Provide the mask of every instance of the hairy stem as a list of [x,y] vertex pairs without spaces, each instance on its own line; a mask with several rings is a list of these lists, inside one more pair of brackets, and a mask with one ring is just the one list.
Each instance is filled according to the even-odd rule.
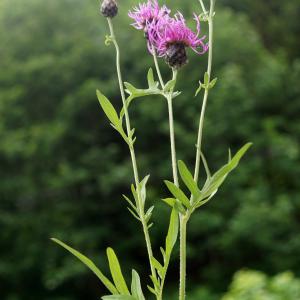
[[[153,253],[147,223],[145,217],[144,207],[142,203],[141,196],[139,176],[137,165],[136,157],[133,143],[132,138],[130,138],[129,147],[131,157],[134,176],[135,183],[139,202],[138,204],[139,212],[144,234],[145,238],[146,244],[149,260],[151,271],[152,276],[156,277],[156,273],[152,261]],[[115,36],[112,22],[110,18],[107,18],[109,26],[110,31],[110,35],[115,47],[116,51],[116,64],[119,86],[120,90],[122,99],[125,118],[126,128],[128,137],[130,137],[131,128],[129,115],[126,103],[126,99],[123,82],[121,70],[120,65],[120,49]]]
[[[203,131],[204,120],[207,103],[209,93],[209,89],[207,88],[206,88],[204,93],[202,106],[199,123],[198,135],[196,147],[196,158],[194,176],[194,180],[197,182],[199,178],[199,173],[201,158],[202,145]],[[210,0],[210,9],[208,18],[209,30],[209,48],[208,59],[207,72],[210,83],[212,66],[213,48],[213,19],[215,0]],[[201,2],[203,5],[203,1],[199,0],[201,5]],[[204,9],[204,13],[206,13],[205,7]]]

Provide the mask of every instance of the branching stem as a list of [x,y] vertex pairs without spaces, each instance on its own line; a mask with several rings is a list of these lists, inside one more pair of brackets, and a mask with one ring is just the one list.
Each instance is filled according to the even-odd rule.
[[[197,182],[199,178],[199,173],[201,158],[202,145],[203,131],[204,120],[207,103],[209,92],[208,86],[205,90],[203,98],[202,106],[199,123],[198,135],[196,147],[196,158],[194,176],[194,180]],[[209,81],[210,83],[211,77],[212,64],[213,50],[213,20],[214,10],[215,0],[210,0],[210,9],[208,18],[209,30],[209,47],[207,71]],[[201,2],[203,5],[203,1],[199,0],[201,5]],[[206,13],[205,7],[204,9],[204,13]]]
[[137,194],[139,203],[137,205],[139,209],[140,218],[143,228],[149,260],[151,271],[152,276],[156,277],[156,272],[152,262],[153,253],[150,238],[148,227],[145,217],[145,213],[144,208],[142,201],[140,187],[139,175],[134,147],[132,139],[130,132],[131,132],[131,128],[129,115],[126,103],[126,99],[123,82],[120,64],[120,50],[114,32],[112,21],[110,18],[107,18],[110,31],[110,35],[115,47],[116,51],[116,65],[119,84],[123,105],[127,134],[130,140],[129,144],[129,148],[131,157],[134,176]]

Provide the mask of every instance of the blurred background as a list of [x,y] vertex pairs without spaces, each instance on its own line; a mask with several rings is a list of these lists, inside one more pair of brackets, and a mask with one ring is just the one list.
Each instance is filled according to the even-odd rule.
[[[99,3],[94,0],[0,0],[0,295],[3,300],[73,300],[99,299],[106,292],[95,276],[70,255],[49,240],[53,236],[61,239],[92,258],[107,273],[105,247],[112,246],[118,254],[125,274],[129,275],[133,267],[143,276],[144,287],[148,276],[147,258],[140,226],[127,211],[121,194],[129,194],[132,173],[127,147],[109,125],[95,96],[95,89],[101,89],[119,109],[121,103],[115,75],[114,48],[103,45],[108,23],[99,14]],[[188,300],[295,300],[300,299],[300,240],[300,159],[299,147],[300,127],[300,38],[300,0],[224,0],[217,2],[215,44],[213,74],[220,79],[209,97],[204,139],[204,150],[212,170],[216,169],[226,162],[228,147],[234,151],[250,140],[255,144],[242,161],[240,166],[225,183],[213,201],[194,214],[188,229]],[[131,106],[132,123],[137,130],[137,153],[142,175],[151,174],[148,189],[149,206],[155,202],[154,226],[150,233],[157,256],[168,226],[169,209],[159,200],[168,194],[162,180],[171,178],[167,110],[166,102],[158,97],[147,97]],[[178,158],[193,166],[201,98],[193,96],[206,67],[206,56],[199,57],[190,51],[190,62],[179,74],[179,89],[185,93],[174,101]],[[119,17],[114,20],[115,28],[122,50],[122,66],[125,79],[138,87],[146,87],[146,71],[153,65],[142,35],[131,27],[127,12],[137,1],[121,0]],[[176,299],[178,272],[177,247],[167,279],[166,299]],[[193,11],[201,13],[197,1],[168,0],[167,4],[175,11],[179,8],[191,20]],[[161,66],[166,77],[171,75],[163,60]],[[207,33],[206,25],[202,24],[203,33]]]

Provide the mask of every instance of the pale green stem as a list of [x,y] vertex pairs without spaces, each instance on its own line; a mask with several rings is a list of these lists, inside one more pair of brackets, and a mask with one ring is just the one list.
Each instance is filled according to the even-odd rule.
[[[173,103],[172,93],[173,95],[173,90],[168,94],[167,99],[168,104],[169,122],[170,137],[171,149],[172,168],[173,174],[173,180],[175,185],[179,187],[178,175],[177,166],[176,151],[175,136],[174,125],[173,108],[172,101]],[[177,70],[173,69],[173,79],[176,79],[177,75]]]
[[205,6],[202,0],[199,0],[201,6],[204,13],[205,15],[207,12]]
[[[202,107],[200,116],[199,125],[198,135],[196,147],[196,158],[194,176],[194,180],[197,182],[199,178],[199,172],[201,159],[202,143],[203,131],[204,119],[207,103],[208,98],[209,90],[210,89],[206,88],[204,93]],[[212,66],[213,48],[213,20],[214,8],[215,0],[211,0],[210,3],[210,10],[208,18],[209,30],[209,46],[208,61],[207,72],[209,81],[210,83]],[[201,5],[202,0],[199,0]]]
[[154,46],[152,46],[152,53],[153,57],[156,70],[159,80],[160,83],[162,88],[164,89],[165,85],[162,77],[159,65],[157,58],[157,56],[156,51]]
[[179,300],[183,300],[185,299],[186,281],[186,234],[188,218],[184,215],[180,215],[180,275],[179,294]]
[[[139,203],[137,205],[139,209],[140,217],[143,228],[149,260],[151,271],[152,276],[156,277],[156,273],[152,261],[153,253],[147,223],[145,217],[144,207],[141,200],[141,194],[139,184],[139,177],[136,159],[134,147],[133,143],[132,138],[130,138],[129,147],[131,157],[134,176],[135,182],[138,198]],[[110,35],[115,47],[116,51],[116,65],[119,85],[122,99],[125,118],[126,128],[128,137],[130,137],[131,128],[129,115],[126,103],[126,99],[123,82],[121,70],[120,65],[120,50],[115,36],[112,22],[110,18],[107,18],[109,26],[110,31]]]

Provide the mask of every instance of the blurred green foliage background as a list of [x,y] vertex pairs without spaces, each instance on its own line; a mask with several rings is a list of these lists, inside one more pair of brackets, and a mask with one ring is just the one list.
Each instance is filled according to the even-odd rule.
[[[106,271],[105,247],[112,246],[116,250],[127,275],[134,266],[143,276],[143,284],[147,281],[147,259],[140,226],[127,211],[121,194],[128,194],[132,176],[127,147],[109,125],[97,102],[94,90],[101,89],[119,109],[121,103],[115,75],[113,48],[104,46],[104,38],[107,33],[107,23],[99,14],[99,3],[94,0],[0,0],[0,294],[2,300],[73,300],[99,299],[105,292],[94,276],[70,255],[49,241],[50,236],[60,238],[89,256]],[[246,142],[252,141],[254,146],[220,191],[216,198],[194,215],[189,225],[188,252],[188,299],[222,300],[299,300],[299,281],[289,273],[271,277],[288,270],[300,278],[300,155],[299,151],[300,119],[300,38],[300,5],[298,0],[283,1],[279,0],[217,0],[214,71],[219,80],[209,99],[204,138],[204,151],[212,168],[216,169],[226,161],[228,147],[234,151]],[[137,131],[137,151],[142,175],[151,174],[149,185],[149,203],[155,203],[154,226],[151,232],[154,246],[157,252],[167,229],[169,209],[158,200],[168,195],[161,180],[171,178],[166,101],[158,97],[147,97],[131,106],[132,121]],[[201,100],[193,96],[206,65],[206,56],[199,57],[190,51],[190,63],[179,74],[179,89],[184,92],[174,103],[178,157],[193,166],[196,137]],[[122,66],[126,80],[139,87],[146,86],[146,72],[152,65],[142,34],[131,27],[126,11],[138,1],[122,0],[120,4],[120,15],[115,21],[116,32],[122,48]],[[192,11],[201,12],[197,1],[167,0],[167,4],[175,11],[181,8],[186,16],[192,17]],[[167,280],[170,295],[175,294],[178,275],[177,248]],[[239,271],[230,286],[234,273],[244,268],[256,270],[261,272]],[[168,68],[161,62],[164,75],[171,76]],[[208,28],[203,24],[203,33]]]

